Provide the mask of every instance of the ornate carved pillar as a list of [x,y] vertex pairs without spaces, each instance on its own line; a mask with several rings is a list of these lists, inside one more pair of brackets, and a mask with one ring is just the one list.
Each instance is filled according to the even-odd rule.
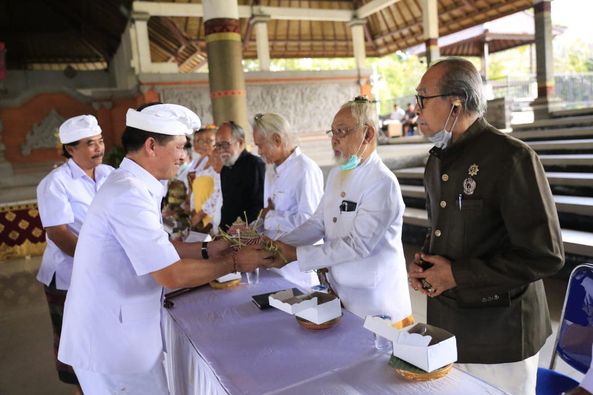
[[242,45],[240,33],[240,25],[238,15],[238,6],[236,0],[203,0],[204,19],[208,58],[210,91],[214,123],[219,124],[229,120],[233,120],[241,125],[244,129],[248,128],[245,84],[242,66]]

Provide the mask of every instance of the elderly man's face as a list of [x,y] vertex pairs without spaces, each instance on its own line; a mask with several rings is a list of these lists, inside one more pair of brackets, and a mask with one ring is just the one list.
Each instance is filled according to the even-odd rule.
[[228,124],[223,124],[218,130],[216,134],[216,153],[218,153],[224,166],[230,167],[234,165],[244,148],[244,142],[233,137],[231,126]]
[[446,71],[444,67],[437,66],[430,69],[425,73],[416,89],[417,95],[425,98],[421,99],[422,103],[417,102],[415,110],[418,115],[418,124],[420,131],[424,136],[428,137],[432,136],[442,129],[451,110],[452,104],[452,96],[445,96],[429,98],[427,97],[445,94],[447,92],[440,92],[438,82],[443,78]]
[[331,141],[335,159],[339,164],[344,163],[353,155],[360,155],[363,147],[363,141],[367,130],[367,126],[360,126],[358,122],[352,114],[351,108],[343,108],[336,114],[332,123],[332,137]]
[[282,153],[281,146],[279,143],[278,138],[274,139],[274,136],[278,136],[277,134],[270,136],[273,138],[266,139],[262,133],[258,129],[254,129],[253,135],[255,144],[258,148],[258,152],[264,161],[269,164],[273,164],[278,162],[282,160]]

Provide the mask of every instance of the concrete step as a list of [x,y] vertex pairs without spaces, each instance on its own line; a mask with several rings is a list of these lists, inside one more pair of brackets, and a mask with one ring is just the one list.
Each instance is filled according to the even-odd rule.
[[[593,257],[593,233],[568,229],[562,229],[562,235],[565,252],[566,254],[570,254]],[[404,224],[424,227],[428,227],[429,224],[426,210],[414,208],[406,208],[404,214]]]
[[540,160],[545,168],[552,168],[556,169],[560,168],[564,169],[573,168],[574,170],[586,172],[589,168],[593,169],[593,154],[557,154],[551,155],[546,154],[542,155],[539,155]]
[[547,119],[537,120],[533,123],[518,125],[514,125],[513,128],[516,131],[532,130],[536,129],[549,128],[559,128],[573,126],[593,126],[593,115],[588,115],[584,116],[560,117]]
[[[554,198],[556,204],[556,208],[559,213],[568,213],[587,216],[593,216],[593,197],[571,196],[555,195]],[[425,202],[425,190],[423,186],[409,185],[401,185],[401,191],[404,198],[419,199]]]
[[543,153],[552,151],[560,153],[564,151],[569,151],[577,153],[581,151],[593,151],[593,138],[591,139],[581,139],[559,140],[533,141],[529,141],[528,144],[537,152],[543,152]]
[[[593,188],[593,173],[563,172],[546,172],[547,179],[551,186],[568,186]],[[424,167],[415,167],[413,168],[409,168],[398,170],[394,172],[396,176],[402,185],[411,184],[418,185],[418,181],[421,186],[423,181]]]
[[565,185],[579,187],[586,187],[593,188],[593,173],[562,172],[546,172],[546,174],[548,181],[551,186],[556,186]]
[[580,127],[566,128],[548,129],[532,130],[518,131],[516,130],[509,134],[511,136],[524,141],[552,140],[582,138],[593,138],[593,126],[588,127]]

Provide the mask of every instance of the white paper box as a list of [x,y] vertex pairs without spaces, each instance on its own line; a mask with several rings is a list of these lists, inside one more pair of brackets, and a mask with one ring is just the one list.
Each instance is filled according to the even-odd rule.
[[317,324],[321,324],[341,316],[341,306],[339,298],[319,292],[315,292],[310,294],[294,296],[292,289],[290,289],[270,295],[269,300],[270,305],[290,314],[297,316]]
[[222,283],[238,279],[241,279],[241,273],[239,272],[235,272],[237,273],[230,273],[226,275],[220,277],[216,279],[218,282]]
[[[377,317],[367,316],[365,320],[364,327],[369,330],[392,341],[393,345],[393,355],[407,362],[428,372],[431,372],[456,361],[457,359],[456,339],[454,335],[440,328],[425,324],[418,324],[406,330],[399,330],[392,327],[390,322]],[[419,333],[427,333],[429,336],[420,336]],[[428,337],[430,338],[429,344],[424,346],[428,341]]]

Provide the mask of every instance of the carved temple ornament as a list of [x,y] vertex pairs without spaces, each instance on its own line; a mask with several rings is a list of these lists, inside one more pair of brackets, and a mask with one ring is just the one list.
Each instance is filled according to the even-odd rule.
[[44,119],[40,123],[34,124],[26,136],[26,142],[21,147],[21,151],[22,155],[26,156],[30,155],[32,150],[42,148],[56,148],[57,136],[59,127],[65,120],[65,118],[58,114],[56,110],[52,109]]

